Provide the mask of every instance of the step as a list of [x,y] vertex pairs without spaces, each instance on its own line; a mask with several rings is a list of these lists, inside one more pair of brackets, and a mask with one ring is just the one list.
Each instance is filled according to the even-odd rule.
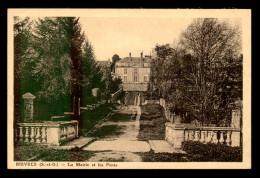
[[83,150],[94,151],[117,151],[134,152],[149,152],[150,150],[150,146],[147,142],[143,141],[139,141],[121,140],[117,140],[113,141],[96,141],[87,146],[88,147],[83,148]]
[[148,142],[150,145],[152,150],[156,153],[179,153],[186,154],[186,152],[182,150],[178,149],[174,149],[167,141],[163,140],[149,140]]
[[94,140],[94,138],[86,137],[81,137],[77,139],[75,139],[61,146],[58,146],[57,149],[69,149],[77,147],[81,148],[85,146],[90,143],[90,142]]

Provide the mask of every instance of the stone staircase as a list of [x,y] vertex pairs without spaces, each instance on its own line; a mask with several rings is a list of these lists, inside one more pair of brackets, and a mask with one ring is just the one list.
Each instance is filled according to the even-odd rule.
[[138,92],[128,92],[127,94],[126,92],[125,99],[125,105],[134,105],[135,99],[138,95]]

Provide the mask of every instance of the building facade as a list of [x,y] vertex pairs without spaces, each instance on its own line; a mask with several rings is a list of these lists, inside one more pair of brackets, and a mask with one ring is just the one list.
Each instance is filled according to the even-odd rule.
[[123,83],[123,90],[126,91],[147,91],[148,87],[149,80],[150,74],[151,56],[147,56],[143,57],[143,53],[142,52],[140,57],[132,57],[130,52],[128,57],[126,57],[116,62],[115,69],[115,76],[122,79]]

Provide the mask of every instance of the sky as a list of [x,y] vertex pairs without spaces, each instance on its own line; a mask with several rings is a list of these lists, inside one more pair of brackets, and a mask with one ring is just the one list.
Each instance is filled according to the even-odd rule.
[[97,60],[105,60],[112,59],[113,54],[118,54],[120,58],[128,57],[130,51],[133,58],[134,57],[139,57],[141,52],[145,55],[149,55],[152,51],[156,44],[167,44],[165,43],[173,44],[174,41],[178,40],[180,33],[185,30],[192,21],[192,18],[162,18],[140,17],[81,17],[80,22],[82,25],[82,29],[93,46],[95,55]]

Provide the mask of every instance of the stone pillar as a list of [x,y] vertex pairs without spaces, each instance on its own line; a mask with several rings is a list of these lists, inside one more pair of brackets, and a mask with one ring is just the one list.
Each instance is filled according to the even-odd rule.
[[30,93],[27,93],[23,95],[24,103],[24,122],[32,122],[33,120],[33,101],[36,97]]
[[182,142],[184,142],[185,136],[185,129],[183,128],[178,128],[174,125],[176,124],[166,123],[166,135],[165,139],[173,146],[173,148],[177,149],[181,149],[182,147]]
[[59,126],[55,126],[57,127],[47,127],[47,142],[49,145],[58,146],[60,145],[60,133]]
[[174,129],[173,132],[174,132],[174,136],[173,147],[176,149],[181,149],[182,147],[182,141],[183,143],[185,138],[183,137],[185,136],[184,133],[184,129]]
[[137,99],[137,105],[140,106],[140,92]]
[[241,123],[240,125],[241,121],[241,109],[235,109],[233,110],[232,111],[232,116],[231,123],[231,127],[236,128],[241,128]]
[[233,131],[231,134],[231,145],[232,147],[239,146],[240,146],[240,132]]

